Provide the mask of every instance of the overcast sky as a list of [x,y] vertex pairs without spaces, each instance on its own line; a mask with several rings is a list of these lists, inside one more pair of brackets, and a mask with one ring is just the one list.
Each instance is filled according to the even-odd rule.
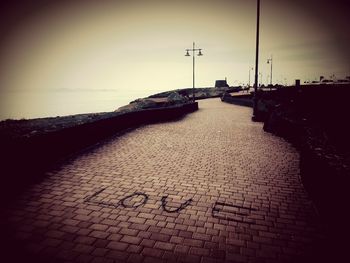
[[[196,58],[196,86],[213,86],[215,80],[227,78],[229,85],[248,84],[249,68],[254,66],[255,54],[256,0],[223,0],[207,1],[203,0],[169,1],[165,0],[73,1],[59,1],[37,0],[33,1],[14,1],[1,7],[0,72],[0,92],[6,90],[59,90],[74,89],[87,90],[102,89],[139,90],[152,92],[192,86],[192,59],[184,56],[186,48],[191,48],[194,40],[198,47],[203,49],[204,56]],[[261,0],[261,38],[259,70],[262,74],[262,82],[266,84],[270,68],[265,60],[273,55],[273,83],[293,83],[295,79],[310,80],[318,79],[321,74],[327,77],[333,74],[340,78],[350,75],[349,30],[348,1],[282,0]],[[254,77],[251,71],[251,82]]]

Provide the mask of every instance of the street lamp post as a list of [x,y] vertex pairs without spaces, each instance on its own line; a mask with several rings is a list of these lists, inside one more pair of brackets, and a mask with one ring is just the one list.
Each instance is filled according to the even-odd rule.
[[259,72],[260,80],[259,84],[261,87],[262,81],[262,74],[263,73]]
[[195,100],[195,51],[198,51],[198,56],[202,56],[203,55],[201,51],[203,49],[196,49],[195,46],[195,42],[193,42],[193,48],[191,49],[186,49],[186,53],[185,56],[190,56],[189,52],[192,52],[193,60],[193,103]]
[[252,69],[253,71],[253,67],[250,67],[249,70],[249,78],[248,91],[249,93],[250,86],[250,82],[251,84],[250,79],[250,74]]
[[255,66],[255,70],[254,89],[254,96],[253,115],[252,119],[255,120],[257,120],[258,108],[257,110],[258,98],[257,92],[258,86],[258,72],[259,50],[259,34],[260,14],[260,0],[257,0],[257,16],[256,35],[256,47]]
[[270,64],[271,68],[270,69],[270,85],[272,85],[272,71],[273,59],[271,54],[271,58],[267,59],[267,64]]

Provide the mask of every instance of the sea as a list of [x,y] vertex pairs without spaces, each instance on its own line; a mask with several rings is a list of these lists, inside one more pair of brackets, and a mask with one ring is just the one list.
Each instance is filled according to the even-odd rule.
[[77,114],[90,113],[109,112],[114,111],[120,107],[128,104],[132,101],[138,98],[143,98],[162,91],[156,90],[82,90],[60,90],[48,91],[39,90],[35,91],[0,91],[0,120],[13,119],[28,119],[50,117],[64,116]]

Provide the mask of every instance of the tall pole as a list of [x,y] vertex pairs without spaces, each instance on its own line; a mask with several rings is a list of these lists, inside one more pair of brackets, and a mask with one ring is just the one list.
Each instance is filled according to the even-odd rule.
[[271,54],[271,58],[267,59],[267,63],[270,64],[270,85],[272,85],[272,72],[273,62],[273,58]]
[[193,60],[193,88],[192,92],[193,90],[193,94],[192,98],[194,102],[195,100],[195,51],[198,51],[198,56],[202,56],[203,55],[201,51],[202,49],[195,48],[195,42],[193,42],[193,48],[191,49],[186,49],[186,55],[184,56],[190,56],[190,52],[192,52]]
[[262,73],[260,71],[259,76],[260,74],[260,79],[259,83],[261,86],[262,82]]
[[273,63],[272,54],[271,56],[271,68],[270,79],[270,83],[272,86],[272,69]]
[[249,67],[249,82],[248,87],[250,87],[250,73],[251,69]]
[[251,80],[250,76],[252,75],[250,74],[252,69],[253,70],[255,69],[253,67],[249,67],[249,79],[248,92],[249,93],[251,85],[250,85],[251,83],[250,78]]
[[193,42],[193,54],[192,52],[193,60],[193,103],[195,100],[195,56],[194,52],[195,48],[195,42]]
[[250,77],[251,70],[253,70],[253,67],[249,67],[249,88],[250,86],[250,82],[251,84]]
[[259,29],[260,11],[260,0],[257,0],[257,18],[256,37],[256,49],[255,68],[255,73],[254,92],[254,102],[253,115],[252,119],[255,120],[257,119],[257,105],[258,99],[257,95],[258,81],[258,69],[259,51]]

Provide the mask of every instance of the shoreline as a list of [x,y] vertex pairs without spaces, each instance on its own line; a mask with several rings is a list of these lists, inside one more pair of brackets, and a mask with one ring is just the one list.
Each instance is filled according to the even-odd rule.
[[[135,91],[133,90],[127,91],[96,90],[78,91],[64,90],[48,91],[42,90],[30,92],[26,91],[17,91],[1,93],[2,97],[2,103],[0,113],[0,121],[13,120],[38,119],[56,117],[65,117],[73,115],[92,114],[99,114],[112,112],[119,107],[122,107],[139,98],[146,98],[161,94],[176,92],[189,89],[190,88],[182,88],[163,91],[166,89],[160,90],[153,90],[155,89]],[[204,88],[195,88],[199,90],[204,89],[210,89],[209,86]],[[7,93],[15,93],[18,95],[7,95]]]

